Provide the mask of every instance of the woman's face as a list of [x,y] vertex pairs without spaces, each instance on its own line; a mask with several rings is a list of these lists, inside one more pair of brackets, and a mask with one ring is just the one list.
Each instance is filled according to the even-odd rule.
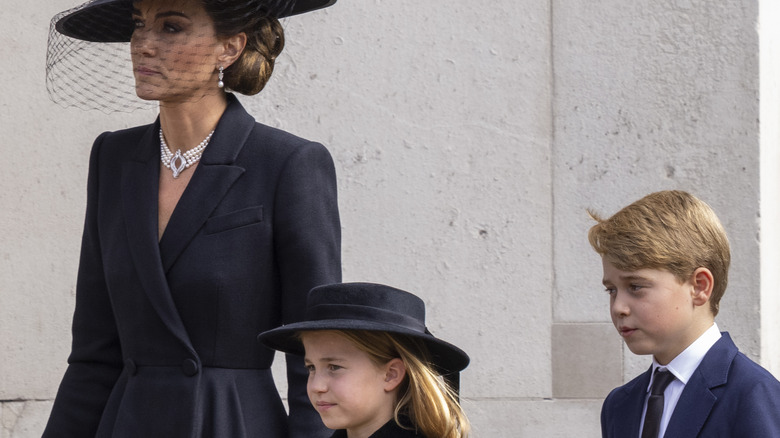
[[224,48],[216,35],[213,22],[199,0],[141,0],[133,3],[133,17],[135,29],[131,39],[131,53],[136,83],[136,93],[141,99],[171,102],[179,102],[197,100],[205,95],[219,92],[217,81],[218,56]]

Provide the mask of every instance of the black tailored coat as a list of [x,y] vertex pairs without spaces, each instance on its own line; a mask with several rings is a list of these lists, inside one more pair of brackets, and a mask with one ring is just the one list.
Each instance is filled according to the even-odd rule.
[[158,243],[159,120],[151,125],[100,135],[96,141],[90,159],[86,216],[79,269],[69,365],[58,392],[44,437],[231,437],[325,437],[331,435],[309,403],[306,391],[307,373],[300,358],[288,357],[290,421],[269,372],[274,353],[255,342],[258,333],[302,318],[308,291],[316,285],[341,281],[339,221],[334,164],[325,147],[261,124],[257,124],[231,94],[228,107]]
[[[425,438],[424,436],[419,434],[414,430],[404,429],[397,424],[394,419],[392,419],[386,423],[378,430],[373,433],[369,438]],[[331,436],[330,438],[347,438],[347,434],[346,430],[336,430]]]

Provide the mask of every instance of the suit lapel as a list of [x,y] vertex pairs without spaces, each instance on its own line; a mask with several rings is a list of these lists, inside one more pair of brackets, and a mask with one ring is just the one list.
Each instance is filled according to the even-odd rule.
[[243,172],[241,167],[231,166],[254,126],[254,119],[248,115],[234,97],[230,96],[230,103],[218,126],[211,143],[206,149],[200,163],[174,211],[162,239],[158,243],[158,218],[159,162],[157,133],[159,129],[159,120],[150,127],[136,146],[136,156],[122,165],[122,207],[128,234],[129,248],[145,291],[152,305],[168,328],[191,352],[195,353],[172,298],[166,276],[167,272],[230,188]]
[[159,245],[163,270],[167,273],[180,255],[195,236],[213,211],[236,180],[243,173],[243,169],[235,166],[224,166],[200,164],[179,201],[167,225]]
[[717,341],[706,355],[684,388],[667,428],[666,436],[686,436],[697,437],[706,422],[718,398],[711,390],[727,383],[729,369],[738,351],[730,337],[727,333],[722,333],[721,339]]
[[625,388],[614,396],[614,400],[611,405],[615,407],[614,412],[610,415],[616,419],[612,436],[621,437],[635,437],[639,436],[639,431],[646,392],[649,384],[652,367],[639,378],[635,380],[633,385]]
[[243,173],[244,169],[233,164],[254,126],[254,120],[243,108],[234,96],[229,95],[229,104],[219,123],[209,144],[206,148],[193,176],[173,212],[159,243],[159,248],[163,269],[167,273],[181,254],[196,235],[230,188]]
[[692,376],[688,383],[685,387],[670,420],[666,430],[666,436],[677,436],[696,437],[706,421],[717,399],[707,386],[702,381],[702,375],[697,371]]
[[134,159],[123,163],[122,172],[122,186],[121,191],[123,212],[127,229],[129,246],[140,280],[152,305],[168,328],[192,352],[191,343],[172,299],[162,267],[158,245],[157,209],[158,195],[159,162],[154,152],[159,146],[155,141],[159,123],[154,123],[135,146],[138,151]]

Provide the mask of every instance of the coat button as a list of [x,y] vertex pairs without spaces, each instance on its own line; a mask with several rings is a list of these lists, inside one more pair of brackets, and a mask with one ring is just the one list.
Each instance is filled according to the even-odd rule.
[[195,360],[191,359],[185,359],[182,363],[182,369],[183,373],[187,376],[193,376],[197,374],[199,370],[198,366]]
[[132,359],[129,358],[125,360],[125,367],[127,371],[130,376],[133,376],[137,374],[137,367],[135,363]]

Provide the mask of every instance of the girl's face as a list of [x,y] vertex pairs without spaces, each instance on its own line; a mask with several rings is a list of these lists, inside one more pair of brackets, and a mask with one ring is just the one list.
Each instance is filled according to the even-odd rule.
[[320,415],[325,425],[331,429],[346,429],[350,438],[367,437],[380,428],[393,417],[397,389],[399,381],[396,368],[401,359],[395,359],[380,367],[363,351],[345,337],[335,331],[312,331],[303,333],[302,340],[305,350],[305,363],[309,371],[307,390],[311,402]]
[[136,82],[136,91],[139,97],[146,100],[172,101],[187,101],[218,92],[217,79],[218,57],[224,49],[216,35],[213,23],[199,0],[140,0],[133,3],[133,19],[136,27],[131,39],[131,54]]

